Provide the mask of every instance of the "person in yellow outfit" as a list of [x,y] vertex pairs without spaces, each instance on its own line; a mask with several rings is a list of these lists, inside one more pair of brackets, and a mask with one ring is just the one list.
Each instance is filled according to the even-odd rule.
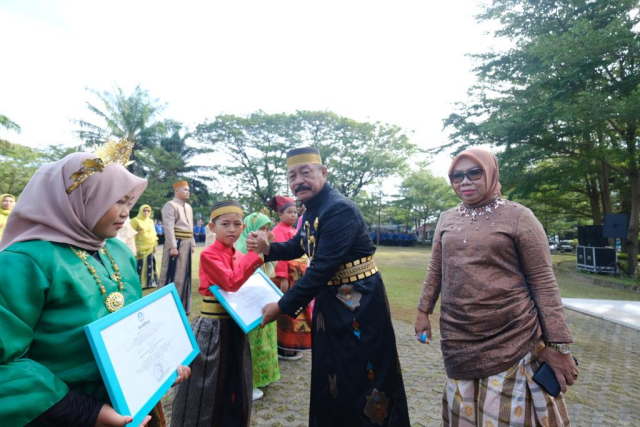
[[15,204],[15,197],[10,194],[3,194],[1,198],[0,215],[0,240],[1,240],[8,217]]
[[143,289],[156,288],[158,283],[158,276],[155,255],[156,247],[158,243],[158,239],[153,221],[151,218],[152,208],[148,205],[141,205],[137,216],[131,220],[130,225],[137,233],[135,237],[135,243],[137,251],[136,257],[137,263],[137,271],[140,278],[141,285]]

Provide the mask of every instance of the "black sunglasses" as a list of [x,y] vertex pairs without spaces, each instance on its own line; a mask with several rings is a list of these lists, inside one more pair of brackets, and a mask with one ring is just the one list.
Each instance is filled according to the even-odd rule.
[[465,173],[458,171],[451,174],[449,176],[451,182],[456,184],[460,183],[464,180],[465,176],[471,181],[476,181],[482,178],[484,171],[482,168],[475,168],[470,170]]

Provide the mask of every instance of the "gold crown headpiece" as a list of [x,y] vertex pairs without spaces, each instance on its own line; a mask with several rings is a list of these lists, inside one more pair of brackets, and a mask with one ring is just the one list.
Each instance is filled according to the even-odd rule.
[[120,141],[108,141],[100,147],[94,146],[94,152],[96,157],[92,159],[87,159],[82,162],[82,167],[71,175],[70,179],[74,180],[73,184],[66,189],[68,196],[93,174],[97,172],[103,172],[105,166],[115,163],[119,163],[126,167],[134,162],[129,160],[134,144],[122,138]]
[[[267,208],[265,207],[258,212],[258,213],[267,216],[268,218],[270,214],[270,210]],[[251,220],[252,223],[254,224],[258,221],[259,217],[259,215],[255,215]]]

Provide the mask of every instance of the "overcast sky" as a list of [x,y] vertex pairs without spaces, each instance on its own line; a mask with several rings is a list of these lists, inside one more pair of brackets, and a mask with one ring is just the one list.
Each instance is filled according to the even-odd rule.
[[[434,147],[447,141],[441,122],[453,109],[453,102],[465,100],[467,88],[473,84],[472,63],[464,54],[486,51],[495,41],[484,34],[488,27],[477,24],[473,16],[479,11],[479,0],[293,1],[119,1],[0,0],[0,37],[2,41],[2,64],[0,68],[0,111],[23,127],[20,135],[0,129],[0,138],[32,146],[79,143],[72,133],[71,118],[92,119],[85,102],[96,100],[84,89],[109,90],[118,85],[129,94],[137,84],[168,106],[163,117],[176,119],[192,127],[221,113],[244,115],[260,109],[272,113],[300,110],[328,110],[361,121],[380,121],[399,125],[414,133],[411,140],[422,147]],[[448,156],[441,156],[431,168],[441,176],[448,166]]]

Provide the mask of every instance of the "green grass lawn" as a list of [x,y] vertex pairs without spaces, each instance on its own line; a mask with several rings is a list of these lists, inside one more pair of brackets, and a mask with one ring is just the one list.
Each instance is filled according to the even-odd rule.
[[[413,322],[416,314],[416,309],[431,253],[431,249],[426,247],[409,248],[380,246],[376,254],[376,262],[383,277],[392,311],[392,318]],[[560,262],[575,261],[575,255],[569,254],[563,255],[552,255],[554,269],[562,297],[595,299],[640,300],[640,293],[627,290],[616,289],[590,284],[587,277],[583,280],[570,276],[566,268],[557,268]],[[203,246],[198,246],[193,258],[192,311],[189,317],[192,322],[199,313],[202,298],[198,292],[199,281],[198,277],[199,263],[199,254],[203,250]],[[434,314],[438,318],[439,310],[439,304]],[[156,255],[161,263],[161,252]]]

